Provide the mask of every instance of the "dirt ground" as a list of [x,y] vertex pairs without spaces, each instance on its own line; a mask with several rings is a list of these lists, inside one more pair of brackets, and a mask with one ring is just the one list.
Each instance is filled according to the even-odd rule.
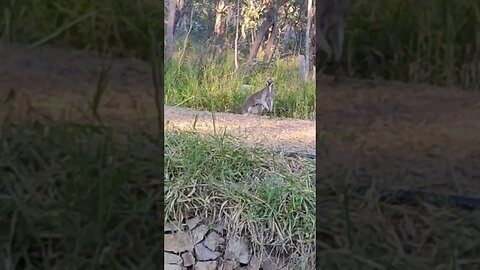
[[480,93],[469,93],[452,89],[440,89],[428,86],[388,82],[369,85],[351,84],[333,88],[327,84],[320,89],[318,119],[321,138],[319,142],[320,155],[317,161],[321,167],[319,177],[334,182],[342,181],[366,184],[376,183],[380,186],[396,187],[453,193],[465,195],[480,196]]

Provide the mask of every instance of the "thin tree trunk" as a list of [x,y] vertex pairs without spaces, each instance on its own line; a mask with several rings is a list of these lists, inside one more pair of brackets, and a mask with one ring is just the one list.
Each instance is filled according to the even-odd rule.
[[268,33],[268,37],[266,46],[264,50],[265,54],[264,52],[263,62],[266,63],[270,57],[272,51],[273,45],[273,31],[269,31]]
[[193,21],[194,11],[192,8],[190,16],[190,22],[189,29],[186,35],[184,40],[183,47],[180,57],[178,66],[181,67],[181,63],[183,59],[185,52],[187,48],[188,39],[193,27]]
[[312,27],[310,39],[311,39],[312,53],[311,52],[312,58],[311,57],[312,72],[312,80],[315,80],[316,78],[316,64],[317,66],[316,59],[316,12],[316,4],[314,1],[312,7],[313,12],[312,17]]
[[246,40],[246,36],[245,27],[242,23],[241,28],[241,41],[244,43]]
[[177,3],[175,15],[174,24],[174,34],[177,33],[177,28],[179,23],[183,18],[185,11],[185,0],[176,0],[178,1]]
[[306,69],[305,56],[301,54],[298,55],[298,60],[299,74],[300,78],[302,81],[306,80]]
[[169,3],[167,19],[167,30],[165,40],[166,52],[165,56],[165,60],[168,60],[172,58],[173,54],[173,32],[174,28],[175,16],[176,4],[177,0],[170,0]]
[[225,7],[224,1],[222,0],[217,0],[216,5],[215,11],[216,13],[214,29],[214,36],[218,38],[222,33],[222,17]]
[[236,27],[235,46],[235,71],[236,73],[239,67],[238,62],[238,47],[239,29],[239,21],[240,13],[239,8],[240,10],[240,3],[239,5],[240,0],[237,0],[236,15]]
[[252,45],[251,46],[247,64],[252,65],[255,58],[262,43],[269,28],[273,26],[274,22],[272,14],[271,15],[271,11],[267,16],[266,20],[264,21],[260,27]]
[[310,33],[313,9],[312,0],[308,0],[307,5],[307,22],[305,38],[305,74],[304,79],[308,78],[308,74],[310,69],[310,41],[311,43],[310,37]]
[[273,46],[275,42],[278,25],[278,15],[280,2],[276,1],[274,5],[273,18],[273,25],[272,30],[270,33],[266,48],[264,57],[263,62],[265,62],[269,61],[272,56],[273,50]]

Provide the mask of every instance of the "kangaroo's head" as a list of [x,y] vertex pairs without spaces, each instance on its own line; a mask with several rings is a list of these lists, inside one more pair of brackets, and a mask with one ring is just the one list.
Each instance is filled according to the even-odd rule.
[[268,78],[267,82],[267,86],[270,92],[272,91],[274,83],[272,78]]

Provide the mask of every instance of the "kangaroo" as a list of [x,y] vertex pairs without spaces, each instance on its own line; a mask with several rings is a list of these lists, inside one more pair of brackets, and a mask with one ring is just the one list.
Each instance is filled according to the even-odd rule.
[[242,114],[255,114],[260,115],[265,109],[270,112],[273,112],[273,108],[274,88],[273,81],[270,77],[267,81],[266,87],[259,91],[253,94],[246,99],[242,107]]
[[343,49],[345,21],[350,5],[350,0],[323,0],[318,2],[319,4],[317,19],[319,27],[319,33],[318,35],[320,48],[327,54],[327,62],[333,61],[332,66],[336,81],[338,81],[338,75],[339,61],[342,55]]

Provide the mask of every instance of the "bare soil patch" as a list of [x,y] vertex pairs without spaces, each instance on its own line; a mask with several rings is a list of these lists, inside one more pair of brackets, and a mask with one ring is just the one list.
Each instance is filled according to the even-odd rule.
[[441,89],[432,87],[389,82],[384,84],[362,86],[349,84],[334,89],[327,84],[319,90],[318,119],[322,138],[320,143],[326,151],[319,160],[321,167],[320,176],[336,182],[343,181],[367,184],[373,181],[388,186],[423,189],[468,195],[480,195],[480,93],[470,93],[453,89]]

